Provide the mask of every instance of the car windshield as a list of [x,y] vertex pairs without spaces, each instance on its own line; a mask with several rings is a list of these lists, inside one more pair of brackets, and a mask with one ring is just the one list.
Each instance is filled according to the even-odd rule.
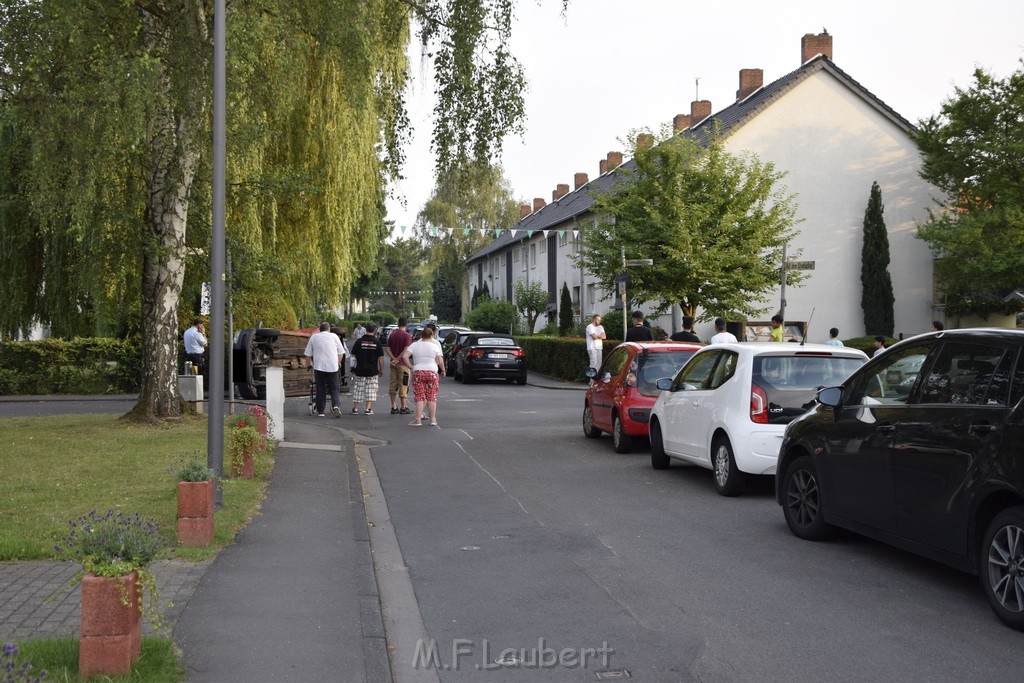
[[694,354],[694,350],[681,350],[650,351],[640,357],[644,359],[639,364],[637,386],[639,392],[648,396],[656,396],[659,392],[655,384],[661,379],[674,377],[683,364]]
[[823,355],[801,355],[767,356],[763,355],[754,357],[753,382],[767,394],[770,423],[786,424],[805,412],[812,406],[817,390],[822,387],[839,385],[866,361],[860,358]]
[[477,339],[476,345],[483,346],[515,346],[515,343],[513,339],[497,337],[482,337]]

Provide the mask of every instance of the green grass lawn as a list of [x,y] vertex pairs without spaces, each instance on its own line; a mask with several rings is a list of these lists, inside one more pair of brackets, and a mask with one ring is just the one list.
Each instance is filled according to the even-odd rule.
[[[170,472],[185,457],[198,453],[205,460],[207,425],[205,417],[185,418],[174,424],[151,426],[122,421],[115,415],[70,415],[0,419],[0,556],[0,560],[53,558],[54,544],[68,532],[68,522],[93,509],[103,512],[109,509],[155,517],[173,549],[176,545],[176,506],[177,484]],[[210,548],[174,548],[174,557],[192,560],[206,559],[230,541],[257,509],[264,490],[263,480],[273,463],[272,451],[257,454],[255,480],[223,480],[223,507],[215,513],[215,539]]]

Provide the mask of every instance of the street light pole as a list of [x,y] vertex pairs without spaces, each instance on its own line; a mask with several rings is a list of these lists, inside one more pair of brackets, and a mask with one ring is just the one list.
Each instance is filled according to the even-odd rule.
[[[623,341],[625,341],[627,333],[627,310],[628,306],[627,289],[627,279],[624,277],[622,285],[622,308],[623,330]],[[621,250],[621,256],[624,276],[626,275],[626,261],[624,247]]]
[[[209,390],[210,402],[208,429],[208,466],[215,472],[218,482],[223,474],[224,403],[224,380],[225,254],[226,103],[225,0],[214,0],[214,70],[213,145],[211,267],[211,293],[210,386]],[[215,489],[215,507],[222,507],[223,489],[218,485]]]

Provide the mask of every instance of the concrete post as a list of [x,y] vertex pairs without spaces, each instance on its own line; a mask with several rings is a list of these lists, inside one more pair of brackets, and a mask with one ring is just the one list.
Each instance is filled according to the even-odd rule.
[[280,441],[284,440],[284,413],[285,395],[283,381],[283,368],[270,366],[266,370],[266,409],[271,418],[272,428],[271,438]]
[[203,375],[179,375],[178,380],[179,392],[183,400],[192,404],[195,409],[197,414],[203,414],[203,396],[204,392],[203,379]]

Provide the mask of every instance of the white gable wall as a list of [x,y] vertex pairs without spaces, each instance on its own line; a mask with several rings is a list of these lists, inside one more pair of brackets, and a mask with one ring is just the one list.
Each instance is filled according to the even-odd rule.
[[[873,181],[879,181],[890,244],[890,269],[895,297],[895,333],[910,335],[930,330],[930,323],[935,317],[932,307],[932,256],[925,243],[915,237],[916,221],[923,220],[936,190],[919,177],[920,159],[916,146],[900,126],[849,89],[824,69],[805,79],[742,126],[726,140],[726,148],[733,153],[749,150],[788,174],[782,182],[796,195],[799,235],[789,244],[790,259],[816,261],[815,271],[807,271],[802,287],[787,287],[787,320],[805,320],[815,310],[809,333],[811,340],[827,340],[829,327],[837,326],[845,338],[864,334],[860,273],[864,215]],[[778,308],[778,289],[766,303],[772,314]]]

